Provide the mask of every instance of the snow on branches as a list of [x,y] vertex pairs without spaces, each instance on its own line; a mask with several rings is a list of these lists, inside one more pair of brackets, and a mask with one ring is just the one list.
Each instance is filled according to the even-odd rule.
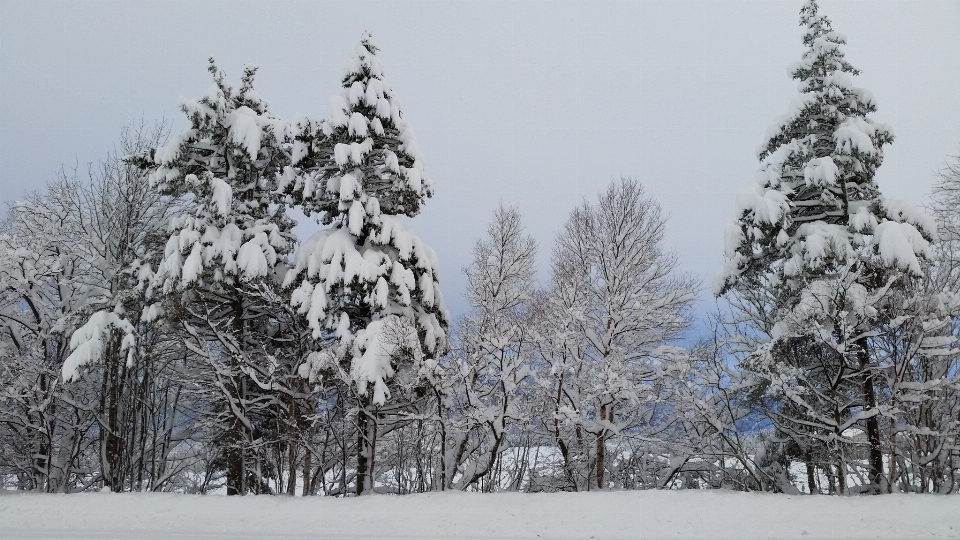
[[288,161],[285,149],[287,124],[271,114],[267,103],[252,89],[256,67],[246,67],[240,88],[231,86],[211,58],[209,69],[215,81],[204,96],[197,100],[180,99],[180,107],[190,120],[191,127],[173,138],[167,146],[156,149],[152,157],[150,181],[160,192],[174,196],[191,195],[196,203],[191,210],[172,218],[163,260],[154,277],[157,286],[167,292],[195,285],[210,285],[226,281],[231,284],[267,277],[284,255],[292,251],[294,240],[289,231],[294,223],[284,216],[284,206],[275,204],[277,174]]
[[[370,34],[365,34],[360,45],[345,63],[342,90],[332,98],[332,118],[328,121],[299,120],[296,127],[295,162],[282,174],[280,189],[331,228],[319,231],[300,247],[293,267],[284,280],[285,286],[295,286],[290,302],[306,316],[316,338],[334,337],[338,340],[340,353],[353,366],[349,371],[361,393],[369,381],[377,390],[373,402],[382,405],[388,394],[381,390],[393,372],[379,354],[369,354],[370,347],[376,348],[378,321],[390,316],[415,330],[420,339],[420,353],[433,358],[446,350],[447,315],[438,285],[436,254],[406,226],[401,217],[414,217],[432,192],[412,130],[401,116],[399,104],[384,75]],[[378,369],[369,369],[369,358],[381,358]],[[321,150],[324,144],[333,152]]]
[[841,477],[846,429],[862,424],[869,440],[869,483],[880,490],[882,473],[879,415],[890,414],[892,409],[878,401],[881,334],[893,332],[905,322],[898,298],[923,277],[936,233],[933,221],[911,205],[882,197],[873,176],[883,160],[883,146],[893,141],[893,129],[871,118],[877,105],[871,93],[852,84],[859,72],[844,59],[845,36],[833,31],[829,19],[819,14],[817,2],[809,0],[800,11],[806,49],[800,61],[790,68],[801,94],[791,103],[788,113],[769,128],[767,142],[759,148],[760,168],[737,196],[738,219],[726,229],[726,265],[714,283],[714,294],[759,298],[757,289],[768,288],[767,305],[758,311],[772,316],[756,324],[771,340],[759,343],[743,364],[770,382],[768,397],[784,400],[768,410],[777,428],[808,450],[819,443],[829,445]]
[[928,254],[928,245],[935,235],[935,226],[923,213],[905,203],[881,197],[873,177],[883,158],[882,146],[893,141],[893,132],[887,125],[874,121],[869,115],[877,110],[871,93],[852,84],[852,77],[860,73],[844,59],[845,37],[833,31],[829,19],[818,14],[816,2],[808,2],[801,11],[806,50],[800,62],[791,67],[793,77],[799,81],[800,96],[791,104],[790,111],[768,129],[768,140],[760,149],[761,166],[737,196],[738,221],[727,228],[727,264],[714,283],[714,293],[723,294],[751,275],[769,272],[778,273],[777,280],[796,294],[805,285],[807,275],[824,273],[875,256],[883,266],[916,275],[920,274],[920,260]]
[[80,376],[80,368],[85,365],[99,360],[104,353],[104,339],[109,337],[113,330],[119,330],[123,335],[119,350],[127,353],[126,357],[127,367],[131,366],[134,357],[136,344],[136,332],[132,324],[127,320],[113,311],[98,311],[91,316],[87,323],[74,332],[70,341],[72,352],[65,360],[62,369],[64,381],[68,382],[78,380]]

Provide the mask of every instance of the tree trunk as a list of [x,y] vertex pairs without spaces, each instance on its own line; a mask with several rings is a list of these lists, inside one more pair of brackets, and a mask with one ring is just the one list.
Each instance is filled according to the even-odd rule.
[[103,478],[104,488],[114,492],[120,492],[122,488],[122,481],[120,477],[121,441],[118,435],[120,429],[119,422],[119,412],[120,372],[120,339],[114,334],[110,338],[104,364],[103,377],[100,400],[100,411],[101,474]]
[[446,423],[443,416],[443,398],[438,389],[434,388],[434,392],[437,400],[437,409],[440,432],[440,451],[439,455],[440,463],[440,491],[446,491],[448,484],[447,457],[447,438]]
[[316,423],[311,423],[306,442],[303,465],[302,467],[303,485],[302,496],[313,495],[312,485],[313,486],[312,472],[313,442],[316,429]]
[[836,376],[833,384],[831,388],[831,401],[834,407],[833,411],[834,419],[833,433],[834,437],[833,444],[835,455],[833,456],[837,470],[837,493],[843,495],[846,490],[846,481],[843,444],[841,441],[842,434],[839,429],[842,424],[841,417],[841,411],[837,405],[837,387],[843,379],[845,363],[841,362],[839,371]]
[[815,481],[815,468],[812,462],[811,452],[808,449],[805,454],[805,462],[807,475],[808,485],[808,490],[810,494],[819,494],[819,490],[816,486]]
[[841,495],[845,494],[846,490],[845,464],[842,450],[837,451],[837,460],[838,458],[837,467],[837,489],[839,494]]
[[287,495],[291,496],[295,496],[297,483],[296,469],[296,462],[298,446],[296,439],[288,442],[288,457],[289,465],[287,485]]
[[287,486],[287,493],[290,497],[295,495],[297,478],[296,477],[296,463],[298,451],[297,422],[297,408],[295,398],[290,395],[289,416],[288,415],[290,428],[288,436],[288,460],[289,464]]
[[826,474],[828,478],[828,494],[834,495],[837,491],[835,480],[835,477],[832,471],[832,467],[828,466],[823,468],[823,469]]
[[227,496],[240,495],[244,493],[242,482],[243,470],[243,458],[240,446],[242,442],[242,435],[240,435],[240,422],[233,418],[223,439],[223,451],[226,470]]
[[[605,443],[608,431],[606,428],[602,428],[597,440],[596,447],[596,482],[598,489],[604,489],[605,460]],[[613,406],[611,403],[608,410],[608,405],[601,405],[599,415],[601,421],[606,421],[612,424],[613,418]]]
[[[876,413],[874,415],[866,419],[866,431],[869,447],[869,482],[874,485],[877,492],[881,490],[884,478],[883,473],[883,459],[879,423]],[[858,350],[858,357],[863,376],[864,410],[872,410],[876,409],[876,399],[873,376],[869,368],[869,348],[868,340],[864,337],[857,340]]]
[[307,496],[312,494],[310,490],[312,481],[311,477],[312,467],[312,453],[308,447],[305,452],[302,468],[303,483],[302,496]]
[[890,444],[889,467],[889,475],[887,483],[887,492],[890,494],[894,493],[897,475],[897,454],[896,431],[896,422],[892,417],[889,421],[890,431]]
[[372,489],[373,485],[375,449],[376,444],[377,424],[376,414],[368,396],[360,396],[360,405],[357,420],[358,426],[357,470],[356,494],[360,495],[364,492]]
[[[226,444],[224,450],[227,473],[227,495],[245,495],[247,490],[244,466],[244,457],[243,447],[245,440],[245,429],[239,418],[233,418],[228,428],[228,432],[225,437]],[[232,303],[233,319],[232,324],[233,335],[238,349],[235,355],[230,355],[233,365],[233,395],[226,398],[238,401],[237,406],[242,410],[244,405],[242,401],[243,397],[241,374],[239,368],[240,359],[238,357],[242,350],[244,338],[243,305],[242,297],[238,288],[234,290],[236,295]]]
[[[30,475],[30,489],[41,489],[46,492],[50,492],[52,487],[50,484],[50,466],[52,447],[52,437],[48,436],[53,430],[40,428],[36,437],[36,449],[33,455],[34,459],[33,468]],[[49,391],[47,375],[41,373],[38,378],[38,386],[40,391],[40,395],[47,396]],[[48,423],[41,414],[36,423],[45,427]],[[44,341],[44,348],[46,348],[46,342]]]

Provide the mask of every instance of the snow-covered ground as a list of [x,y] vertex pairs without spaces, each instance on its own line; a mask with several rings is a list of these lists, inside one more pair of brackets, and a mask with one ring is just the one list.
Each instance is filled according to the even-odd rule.
[[868,497],[795,496],[707,491],[638,491],[626,492],[531,494],[509,493],[492,494],[436,493],[402,496],[380,495],[348,499],[318,498],[193,496],[170,494],[90,494],[56,495],[0,493],[0,538],[48,539],[93,538],[150,540],[162,538],[206,538],[439,539],[544,538],[567,539],[776,539],[960,538],[960,496],[903,495]]

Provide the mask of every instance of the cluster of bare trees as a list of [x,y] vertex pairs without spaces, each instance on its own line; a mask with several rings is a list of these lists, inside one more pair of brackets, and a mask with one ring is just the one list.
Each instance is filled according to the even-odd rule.
[[[532,281],[536,244],[523,234],[517,210],[500,207],[485,238],[476,244],[474,262],[467,270],[472,311],[458,325],[451,361],[441,369],[441,392],[461,413],[444,415],[457,421],[446,427],[457,435],[445,454],[448,486],[456,471],[462,471],[458,485],[467,486],[504,467],[512,471],[508,485],[530,489],[588,489],[622,484],[608,473],[617,467],[632,443],[654,436],[672,422],[657,410],[671,407],[662,397],[666,366],[659,349],[679,336],[688,324],[688,309],[697,289],[693,280],[676,274],[674,257],[663,249],[664,220],[656,203],[647,197],[638,183],[628,179],[613,183],[595,203],[586,203],[572,212],[552,254],[551,276],[547,288],[537,289]],[[486,481],[491,488],[505,488],[494,479]]]
[[[6,484],[25,489],[64,491],[82,489],[94,484],[115,489],[172,489],[189,463],[181,459],[194,431],[201,394],[189,374],[190,361],[180,340],[158,325],[143,323],[140,355],[130,363],[117,345],[106,347],[112,354],[104,355],[102,370],[82,384],[65,384],[61,372],[74,332],[106,297],[116,297],[119,306],[136,311],[138,299],[130,286],[137,278],[121,271],[156,243],[175,202],[159,197],[137,170],[115,154],[91,169],[86,180],[63,173],[44,190],[11,207],[0,236],[3,255],[0,265],[0,359],[0,462]],[[133,154],[165,138],[164,129],[144,130],[124,131],[117,154]]]

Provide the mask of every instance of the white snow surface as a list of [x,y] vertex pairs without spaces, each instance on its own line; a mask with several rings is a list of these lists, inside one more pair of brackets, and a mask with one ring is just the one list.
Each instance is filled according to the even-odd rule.
[[237,497],[166,494],[120,494],[98,493],[64,495],[0,492],[0,539],[127,538],[131,539],[190,538],[457,539],[528,538],[581,539],[776,539],[960,538],[960,499],[955,496],[903,495],[865,497],[802,496],[692,490],[688,491],[636,491],[534,494],[512,493],[484,494],[452,492],[398,496],[378,495],[352,498],[248,496]]

